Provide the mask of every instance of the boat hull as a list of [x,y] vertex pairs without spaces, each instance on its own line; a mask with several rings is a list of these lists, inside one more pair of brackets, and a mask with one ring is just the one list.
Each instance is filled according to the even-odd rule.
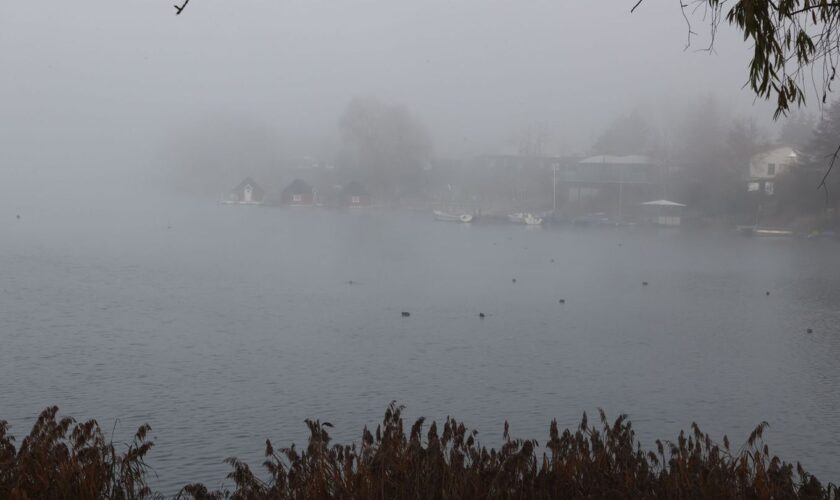
[[451,214],[436,210],[434,211],[435,219],[439,221],[449,222],[468,223],[473,222],[473,216],[469,214]]
[[528,226],[538,225],[542,224],[543,220],[541,217],[537,217],[530,213],[516,213],[508,215],[508,219],[511,223],[530,225]]

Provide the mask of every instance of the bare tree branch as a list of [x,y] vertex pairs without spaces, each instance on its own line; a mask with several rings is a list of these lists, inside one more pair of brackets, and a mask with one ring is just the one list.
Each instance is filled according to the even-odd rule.
[[176,15],[180,15],[182,11],[186,8],[189,3],[190,0],[184,0],[183,4],[179,6],[180,5],[173,5],[176,10]]
[[826,202],[827,204],[829,200],[829,194],[827,185],[826,181],[834,166],[837,160],[840,155],[840,147],[839,145],[831,156],[831,161],[828,168],[823,177],[817,189],[823,188],[825,190]]
[[687,26],[687,40],[685,45],[684,50],[687,50],[691,45],[691,39],[692,35],[696,34],[692,29],[691,23],[686,11],[687,4],[683,3],[683,1],[679,0],[680,4],[681,11]]

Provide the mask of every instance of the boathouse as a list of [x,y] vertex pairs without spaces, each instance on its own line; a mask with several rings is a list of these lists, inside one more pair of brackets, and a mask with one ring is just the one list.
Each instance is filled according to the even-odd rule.
[[247,177],[230,192],[227,200],[229,203],[244,204],[262,204],[265,198],[265,192],[251,177]]
[[682,209],[687,205],[667,200],[662,199],[641,203],[645,213],[645,220],[655,224],[667,226],[679,226],[681,222]]
[[301,179],[295,179],[281,192],[281,201],[283,205],[292,206],[312,206],[315,201],[315,193],[313,187]]

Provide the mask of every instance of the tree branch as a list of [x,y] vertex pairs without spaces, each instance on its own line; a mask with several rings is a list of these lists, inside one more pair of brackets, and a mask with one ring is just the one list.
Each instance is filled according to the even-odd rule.
[[831,161],[829,167],[825,173],[817,189],[823,188],[825,190],[826,200],[827,204],[829,200],[829,194],[827,185],[826,181],[834,166],[840,154],[840,146],[838,146],[834,153],[831,156]]
[[[797,10],[792,11],[785,13],[785,15],[792,16],[802,13],[817,9],[822,9],[828,7],[840,7],[840,3],[828,3],[822,4],[809,5]],[[776,5],[771,3],[776,11],[780,11]]]
[[184,0],[183,4],[179,6],[180,5],[173,5],[176,10],[176,15],[180,15],[182,11],[186,8],[189,3],[190,0]]

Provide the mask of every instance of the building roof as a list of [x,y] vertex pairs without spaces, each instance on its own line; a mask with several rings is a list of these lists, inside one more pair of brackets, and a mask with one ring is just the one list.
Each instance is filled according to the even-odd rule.
[[764,148],[762,151],[753,155],[752,158],[758,158],[768,156],[774,153],[783,153],[787,157],[791,159],[797,159],[800,154],[794,147],[786,145],[775,145]]
[[652,206],[657,206],[680,207],[684,207],[687,205],[667,200],[662,199],[641,203],[641,205]]
[[300,179],[295,179],[281,192],[285,195],[300,195],[313,194],[313,189],[311,185]]
[[261,196],[264,192],[262,188],[250,177],[246,177],[243,181],[238,184],[232,191],[236,192],[241,190],[245,188],[246,186],[250,185],[255,195]]
[[341,192],[342,196],[369,196],[369,193],[365,187],[360,183],[356,181],[352,181],[345,185]]
[[585,164],[606,164],[623,165],[646,164],[650,164],[651,162],[650,158],[645,155],[626,155],[622,156],[608,155],[598,155],[583,159],[578,163]]

